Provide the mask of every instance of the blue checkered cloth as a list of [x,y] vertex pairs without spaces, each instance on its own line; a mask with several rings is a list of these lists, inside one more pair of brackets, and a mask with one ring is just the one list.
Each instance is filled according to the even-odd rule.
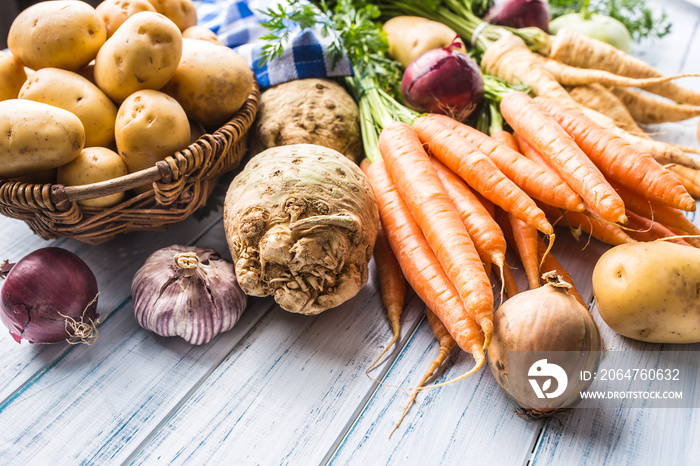
[[289,39],[284,45],[284,53],[280,58],[271,60],[260,67],[259,60],[264,42],[259,38],[269,32],[260,24],[268,19],[262,12],[271,7],[277,8],[279,0],[194,0],[198,16],[198,24],[213,31],[224,44],[232,48],[244,58],[255,73],[260,87],[264,89],[281,83],[298,79],[350,76],[352,72],[351,64],[345,56],[333,67],[330,58],[326,52],[335,38],[331,36],[323,37],[320,31],[311,29],[301,30],[297,25],[291,25]]

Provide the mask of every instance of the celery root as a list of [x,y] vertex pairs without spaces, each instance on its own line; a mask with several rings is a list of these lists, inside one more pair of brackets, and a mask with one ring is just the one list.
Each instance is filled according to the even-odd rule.
[[336,306],[353,297],[365,283],[379,223],[378,211],[370,185],[359,167],[335,150],[312,144],[296,144],[268,149],[253,157],[233,180],[227,192],[224,208],[224,221],[226,236],[235,265],[238,282],[245,293],[254,296],[273,295],[276,302],[287,311],[311,315]]

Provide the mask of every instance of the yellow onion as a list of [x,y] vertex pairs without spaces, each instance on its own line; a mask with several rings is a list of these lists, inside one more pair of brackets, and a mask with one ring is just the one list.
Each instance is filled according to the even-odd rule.
[[[548,416],[575,405],[580,399],[580,392],[586,390],[591,383],[579,377],[581,371],[595,372],[600,362],[602,349],[602,339],[598,328],[591,314],[568,291],[571,286],[553,271],[542,276],[546,283],[541,287],[520,293],[503,303],[495,313],[493,338],[488,349],[488,364],[497,382],[520,407],[525,414],[535,417]],[[557,372],[553,377],[541,371],[543,365]],[[566,388],[552,399],[559,386]],[[557,374],[565,376],[564,384],[558,379]]]

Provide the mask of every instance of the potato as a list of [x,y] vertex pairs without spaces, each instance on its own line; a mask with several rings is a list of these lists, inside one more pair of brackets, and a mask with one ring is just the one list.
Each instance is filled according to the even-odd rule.
[[115,135],[118,152],[126,164],[129,173],[152,167],[158,161],[189,145],[190,141],[190,127],[186,113],[175,99],[162,92],[153,90],[140,90],[128,97],[120,106],[117,115],[115,127]]
[[19,94],[20,98],[46,103],[69,111],[76,115],[81,121],[85,130],[85,146],[107,146],[114,141],[114,125],[117,109],[113,102],[96,86],[87,79],[75,72],[53,68],[44,68],[37,71],[24,84]]
[[173,76],[179,64],[182,52],[182,39],[181,32],[171,20],[156,12],[139,12],[128,18],[106,42],[99,51],[95,59],[94,74],[96,84],[113,100],[119,103],[138,90],[145,89],[157,90],[164,86]]
[[162,90],[172,96],[182,105],[189,117],[205,125],[219,125],[227,121],[243,104],[252,90],[254,79],[253,73],[243,58],[231,49],[206,41],[184,38],[183,43],[182,58],[172,79]]
[[700,250],[690,247],[662,241],[617,245],[601,256],[594,269],[592,277],[593,291],[600,316],[616,332],[624,336],[641,341],[661,343],[687,343],[700,342]]
[[430,50],[449,46],[457,39],[463,51],[466,51],[462,42],[458,37],[457,33],[444,24],[421,17],[411,16],[398,16],[390,19],[384,23],[383,29],[386,33],[390,48],[388,52],[391,57],[406,67],[417,57]]
[[211,30],[205,27],[195,25],[188,28],[182,31],[183,38],[203,40],[211,42],[220,45],[224,45],[218,38],[216,34]]
[[[102,147],[85,147],[74,160],[58,168],[57,177],[57,182],[66,186],[78,186],[112,179],[127,175],[126,165],[118,154],[110,149]],[[105,196],[77,201],[79,205],[90,207],[110,207],[120,202],[124,198],[125,192],[120,192]]]
[[0,51],[0,82],[3,84],[0,87],[0,101],[4,100],[17,98],[20,89],[27,78],[27,75],[23,64],[15,57],[3,51]]
[[197,24],[197,17],[196,10],[192,1],[190,0],[148,0],[155,8],[157,12],[161,13],[173,21],[179,28],[182,31]]
[[37,3],[22,11],[15,19],[10,28],[7,41],[10,51],[28,67],[36,70],[46,67],[55,67],[74,71],[84,66],[94,58],[106,39],[106,29],[104,23],[93,7],[83,1],[75,0],[55,0]]
[[18,177],[38,171],[54,168],[65,164],[76,158],[84,146],[85,135],[83,126],[77,116],[65,110],[43,103],[20,99],[11,99],[0,102],[0,177]]
[[156,11],[155,7],[147,0],[103,0],[95,9],[104,22],[106,28],[107,38],[111,37],[124,21],[136,13],[144,11]]
[[348,92],[337,82],[324,79],[310,78],[290,81],[271,88],[262,93],[256,120],[253,127],[255,136],[251,141],[251,152],[256,153],[271,147],[303,143],[320,145],[336,150],[358,164],[363,154],[358,106]]

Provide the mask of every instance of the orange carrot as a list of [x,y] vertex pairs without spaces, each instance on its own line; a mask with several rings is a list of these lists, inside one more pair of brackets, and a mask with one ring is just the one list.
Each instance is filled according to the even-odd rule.
[[519,149],[512,133],[504,130],[500,130],[490,134],[490,137],[499,144],[507,147],[514,151],[519,152]]
[[[490,342],[493,326],[493,308],[494,300],[489,279],[467,230],[449,198],[416,133],[411,126],[400,122],[394,122],[383,129],[379,138],[379,150],[392,179],[438,260],[457,290],[466,310],[472,318],[478,322],[484,334],[486,347]],[[428,306],[436,312],[435,306]]]
[[624,203],[606,180],[600,171],[557,122],[542,111],[531,97],[521,91],[511,91],[504,96],[500,105],[504,118],[516,132],[546,158],[557,172],[602,218],[613,222],[626,223]]
[[531,290],[540,287],[540,271],[539,260],[537,252],[539,237],[538,232],[523,222],[509,214],[509,219],[513,234],[513,239],[515,243],[517,251],[523,265],[529,284]]
[[[628,210],[627,214],[629,219],[627,234],[637,241],[654,241],[663,238],[670,238],[678,235],[659,223]],[[692,246],[687,242],[680,238],[675,238],[668,241],[687,246]]]
[[406,406],[404,408],[400,418],[389,436],[398,428],[408,411],[415,401],[419,390],[443,363],[457,344],[450,335],[444,325],[435,314],[426,307],[426,316],[435,337],[440,345],[438,354],[432,362],[418,384]]
[[434,120],[465,139],[481,152],[489,157],[504,174],[525,192],[528,196],[554,206],[563,208],[567,210],[580,211],[586,210],[582,200],[559,176],[553,176],[548,170],[544,169],[518,152],[498,143],[490,137],[474,128],[470,127],[444,115],[431,114],[421,118],[425,120]]
[[584,214],[576,212],[562,212],[548,206],[541,205],[542,208],[553,221],[553,225],[568,226],[582,230],[588,233],[595,238],[607,244],[615,245],[636,242],[620,228],[614,224],[588,216]]
[[488,199],[544,233],[550,234],[554,231],[547,221],[544,214],[537,206],[534,201],[500,171],[493,161],[456,133],[444,126],[437,124],[434,119],[420,117],[414,123],[414,127],[421,140],[427,145],[432,155],[439,159],[449,168],[460,176],[473,188]]
[[509,298],[515,296],[519,292],[518,287],[512,272],[508,264],[505,264],[503,272],[503,278],[505,290]]
[[404,302],[406,291],[406,282],[404,278],[399,264],[389,244],[384,228],[380,225],[377,236],[373,253],[378,276],[382,299],[393,333],[393,337],[380,354],[367,370],[367,372],[371,371],[388,350],[395,345],[398,340],[400,332],[400,319],[404,306]]
[[467,229],[477,251],[483,262],[490,262],[496,265],[502,271],[505,261],[506,241],[500,228],[462,179],[451,171],[437,159],[431,158],[431,162],[449,197]]
[[550,171],[558,176],[558,174],[546,159],[533,147],[521,136],[514,132],[514,138],[518,145],[521,154],[528,158],[542,167]]
[[574,140],[583,151],[606,176],[650,199],[670,206],[690,211],[695,210],[695,202],[675,176],[660,164],[649,154],[636,149],[633,145],[612,133],[576,109],[565,106],[553,100],[538,97],[534,100],[546,113],[555,119]]
[[576,289],[573,279],[571,276],[561,264],[555,258],[551,251],[545,254],[547,246],[541,237],[538,242],[538,255],[542,265],[541,269],[543,273],[551,271],[556,271],[558,275],[562,277],[565,281],[571,285],[569,292],[578,302],[586,308],[588,308],[587,304],[582,298]]
[[626,207],[631,211],[649,219],[652,219],[668,227],[675,228],[691,235],[700,235],[700,229],[690,221],[683,211],[654,202],[613,182],[613,186],[625,202]]
[[378,160],[363,167],[373,189],[382,221],[391,247],[400,265],[404,276],[413,289],[426,305],[432,309],[444,324],[461,349],[472,354],[476,362],[474,370],[480,368],[486,360],[483,349],[484,337],[476,321],[467,313],[456,289],[435,256],[419,226],[412,216],[407,205],[401,197],[388,172],[383,160]]

